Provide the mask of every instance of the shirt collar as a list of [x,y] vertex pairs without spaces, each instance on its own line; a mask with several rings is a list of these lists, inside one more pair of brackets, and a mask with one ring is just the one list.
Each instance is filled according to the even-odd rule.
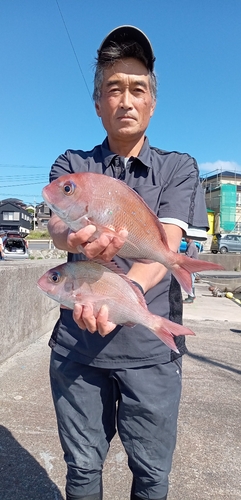
[[[132,159],[137,158],[141,163],[147,167],[147,168],[152,167],[151,150],[149,145],[149,141],[147,137],[145,137],[144,143],[138,156],[139,157],[131,157]],[[108,138],[107,136],[101,145],[102,157],[105,168],[108,168],[112,162],[114,157],[119,156],[111,152],[109,148]]]

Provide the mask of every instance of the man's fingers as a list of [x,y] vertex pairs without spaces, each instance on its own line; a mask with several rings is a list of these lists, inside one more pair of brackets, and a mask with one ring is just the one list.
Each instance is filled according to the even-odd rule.
[[87,329],[92,333],[94,333],[97,329],[96,319],[93,313],[93,308],[92,304],[88,304],[83,307],[82,318],[85,324]]
[[86,329],[90,332],[93,333],[97,330],[96,319],[93,313],[93,307],[90,303],[83,306],[78,305],[80,304],[75,304],[74,310],[73,313],[73,318],[81,329]]
[[100,335],[104,337],[105,336],[111,332],[116,326],[115,324],[109,321],[108,320],[108,312],[109,314],[108,307],[105,305],[103,305],[100,310],[96,320],[97,326],[98,331]]
[[113,232],[113,236],[110,234],[102,233],[98,239],[93,242],[86,244],[84,248],[85,255],[90,259],[98,257],[102,259],[103,261],[108,262],[116,255],[123,245],[127,237],[128,233],[126,230],[121,230],[117,235]]
[[108,334],[115,329],[116,325],[113,323],[108,321],[108,307],[105,305],[102,306],[96,319],[93,313],[93,308],[92,304],[88,304],[82,307],[80,304],[75,304],[73,312],[73,319],[81,329],[86,329],[93,334],[97,330],[102,337]]
[[113,230],[113,234],[110,232],[104,232],[97,238],[92,241],[90,241],[96,231],[96,226],[90,224],[76,232],[70,230],[68,235],[67,240],[69,251],[72,251],[73,253],[80,252],[84,253],[88,259],[100,258],[104,261],[108,262],[114,257],[123,245],[127,237],[128,233],[125,229],[119,231],[118,234]]
[[73,312],[73,318],[74,320],[81,329],[86,329],[86,326],[84,322],[81,317],[82,315],[83,307],[79,304],[75,304]]
[[102,253],[106,251],[106,248],[108,248],[113,238],[112,235],[107,234],[103,233],[104,234],[101,234],[99,238],[90,243],[86,243],[84,246],[84,252],[86,256],[90,259],[94,259],[95,257],[100,256],[102,259]]
[[83,228],[76,232],[74,232],[70,230],[67,238],[67,242],[70,248],[75,249],[79,246],[81,247],[83,245],[91,238],[96,231],[96,227],[93,225],[87,225],[87,226]]

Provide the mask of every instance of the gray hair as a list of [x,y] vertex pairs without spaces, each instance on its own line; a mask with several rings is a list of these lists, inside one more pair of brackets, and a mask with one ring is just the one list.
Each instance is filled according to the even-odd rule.
[[[130,58],[132,57],[141,61],[145,66],[148,70],[148,62],[146,58],[143,49],[137,42],[131,41],[126,43],[117,44],[113,42],[107,47],[101,50],[98,54],[96,61],[96,66],[94,80],[94,85],[93,98],[95,102],[99,101],[101,97],[101,91],[103,82],[104,74],[104,70],[109,67],[114,66],[115,62],[116,62],[124,58]],[[155,101],[157,97],[157,81],[156,76],[154,70],[152,73],[149,69],[149,76],[150,90],[152,98]]]

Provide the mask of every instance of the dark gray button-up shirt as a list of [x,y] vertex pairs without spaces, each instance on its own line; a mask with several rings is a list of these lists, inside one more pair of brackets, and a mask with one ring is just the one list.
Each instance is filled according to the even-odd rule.
[[[160,219],[173,219],[198,228],[208,227],[207,217],[204,196],[199,180],[199,173],[195,159],[188,155],[175,152],[167,152],[149,146],[147,137],[138,157],[130,157],[127,162],[125,158],[112,153],[109,149],[107,138],[102,144],[95,147],[92,151],[68,150],[56,160],[52,167],[50,175],[50,181],[68,173],[89,172],[99,173],[121,179],[137,192]],[[173,352],[150,331],[141,325],[137,325],[133,328],[125,326],[117,326],[115,330],[103,338],[97,333],[91,334],[87,331],[80,330],[72,318],[72,311],[61,309],[60,318],[55,326],[49,345],[60,354],[77,360],[82,363],[111,368],[118,366],[136,366],[155,363],[167,362],[173,359]],[[168,271],[162,281],[146,293],[145,297],[148,307],[151,312],[181,323],[182,299],[179,286],[172,278]],[[115,257],[116,262],[127,272],[132,265],[130,261]],[[185,351],[185,343],[183,337],[177,337],[176,342],[181,354]],[[85,259],[83,254],[77,255],[69,254],[69,260],[78,260]]]

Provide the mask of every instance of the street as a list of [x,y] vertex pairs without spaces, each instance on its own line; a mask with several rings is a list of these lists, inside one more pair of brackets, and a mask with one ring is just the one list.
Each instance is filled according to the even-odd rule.
[[29,250],[44,250],[53,249],[54,247],[52,240],[28,240],[28,246]]

